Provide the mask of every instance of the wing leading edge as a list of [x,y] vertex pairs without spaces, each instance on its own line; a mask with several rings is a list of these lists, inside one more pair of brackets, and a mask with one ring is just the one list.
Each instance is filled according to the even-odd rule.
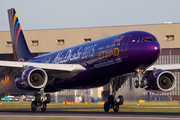
[[67,76],[71,73],[74,73],[70,75],[72,76],[71,77],[76,75],[81,72],[86,70],[82,65],[78,64],[55,64],[39,63],[24,62],[8,61],[0,61],[0,72],[1,74],[14,75],[18,75],[20,74],[25,70],[31,67],[36,67],[44,69],[45,71],[49,71],[46,73],[53,71],[58,71],[59,74],[63,73],[63,75]]
[[153,69],[158,69],[165,70],[169,70],[175,72],[180,71],[180,64],[164,64],[160,65],[153,65],[146,70],[147,71],[153,71]]

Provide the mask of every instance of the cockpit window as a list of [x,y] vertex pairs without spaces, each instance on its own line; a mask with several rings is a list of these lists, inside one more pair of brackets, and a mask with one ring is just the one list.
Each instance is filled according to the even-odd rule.
[[142,39],[138,39],[137,43],[139,43],[141,40]]
[[153,41],[156,42],[157,42],[157,39],[153,38]]
[[142,42],[144,42],[144,38],[139,38],[141,39],[138,39],[137,43]]
[[151,42],[157,42],[157,39],[155,38],[151,39],[153,38],[141,38],[139,39],[138,39],[137,43],[144,42],[144,41]]
[[152,42],[152,39],[150,38],[146,38],[145,41],[150,42]]
[[141,42],[145,42],[143,41],[146,39],[142,38]]

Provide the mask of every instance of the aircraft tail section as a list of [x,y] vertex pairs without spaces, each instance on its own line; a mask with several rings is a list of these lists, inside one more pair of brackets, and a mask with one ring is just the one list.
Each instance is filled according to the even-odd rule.
[[22,31],[21,25],[20,24],[16,13],[14,8],[12,8],[8,10],[9,23],[11,36],[12,40],[12,44],[14,56],[15,61],[16,60],[25,61],[33,58],[34,57],[30,52],[25,39],[24,35]]

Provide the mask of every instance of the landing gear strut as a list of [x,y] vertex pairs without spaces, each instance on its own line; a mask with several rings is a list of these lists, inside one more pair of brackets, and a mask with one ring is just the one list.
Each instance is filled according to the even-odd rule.
[[32,111],[36,111],[36,110],[38,107],[41,108],[41,111],[45,111],[47,107],[47,103],[50,103],[51,97],[50,99],[50,94],[46,94],[44,93],[44,89],[41,89],[40,92],[37,93],[35,97],[35,101],[32,101],[31,106]]
[[143,75],[144,69],[142,69],[138,68],[137,70],[136,68],[136,73],[138,77],[138,81],[137,79],[134,84],[135,88],[140,88],[138,87],[143,88],[145,87],[145,76]]
[[121,79],[119,78],[114,80],[110,83],[111,86],[109,87],[113,88],[109,91],[111,92],[108,98],[108,102],[105,102],[104,105],[104,110],[105,112],[109,112],[110,108],[113,108],[114,112],[118,112],[119,110],[119,105],[122,105],[124,101],[124,99],[122,95],[120,95],[116,98],[115,99],[116,93],[119,89],[121,86]]

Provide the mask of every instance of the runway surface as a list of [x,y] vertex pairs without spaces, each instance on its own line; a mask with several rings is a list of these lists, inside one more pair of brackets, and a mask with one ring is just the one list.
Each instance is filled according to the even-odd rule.
[[89,118],[98,119],[104,119],[109,120],[109,119],[113,120],[117,120],[121,119],[126,120],[150,120],[154,119],[155,120],[180,120],[180,113],[149,113],[143,112],[145,113],[133,112],[120,112],[116,113],[112,112],[106,113],[108,112],[96,112],[72,111],[67,111],[71,109],[71,108],[49,108],[44,112],[43,112],[39,109],[36,110],[38,111],[32,112],[31,109],[0,109],[0,118],[3,119],[10,119],[35,118],[62,118],[81,119],[91,119]]

